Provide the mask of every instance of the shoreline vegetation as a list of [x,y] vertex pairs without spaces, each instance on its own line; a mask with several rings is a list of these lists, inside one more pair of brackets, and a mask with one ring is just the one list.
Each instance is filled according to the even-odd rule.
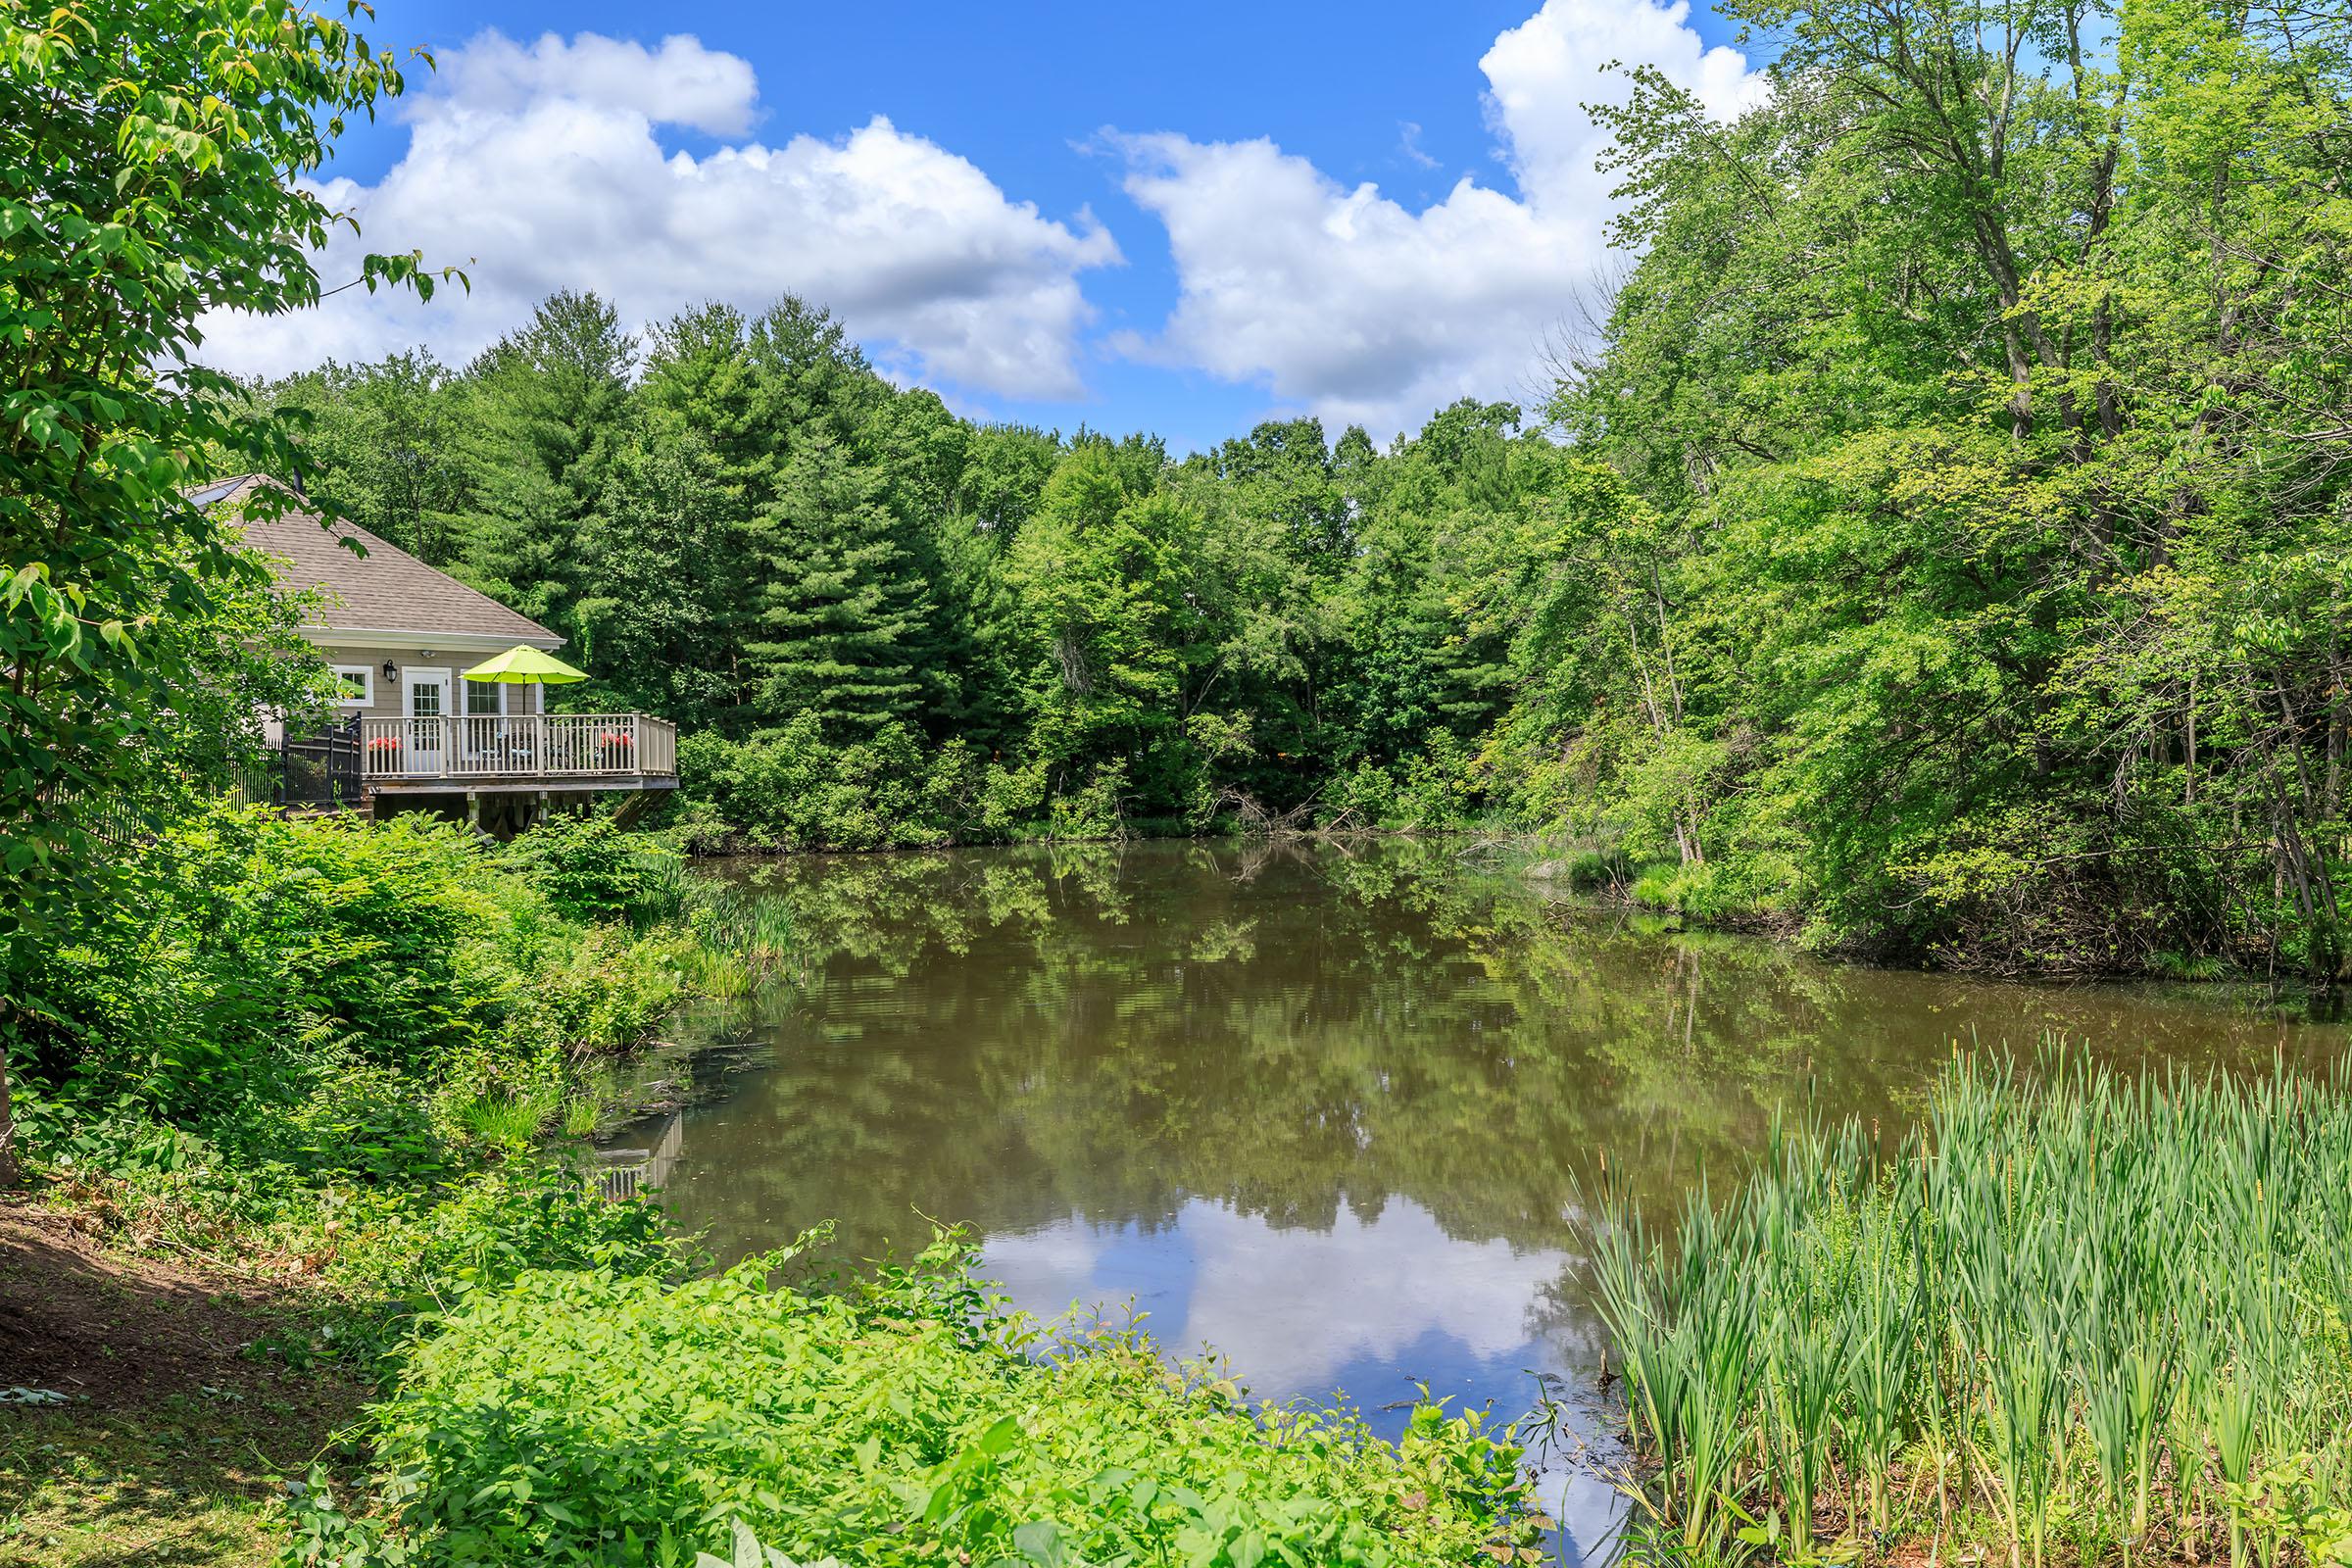
[[1618,1479],[1638,1506],[1635,1551],[1683,1563],[2004,1562],[2022,1568],[2057,1563],[2200,1561],[2269,1567],[2352,1561],[2352,1086],[2345,1077],[2125,1078],[2072,1060],[2045,1060],[2034,1074],[1967,1057],[1946,1070],[1920,1128],[1886,1142],[1860,1126],[1778,1125],[1762,1167],[1721,1201],[1701,1186],[1665,1242],[1660,1220],[1604,1192],[1591,1207],[1596,1294],[1622,1374],[1638,1464]]
[[179,1562],[262,1563],[284,1542],[281,1479],[348,1451],[365,1395],[453,1301],[536,1265],[668,1271],[693,1259],[650,1205],[598,1200],[575,1165],[538,1141],[588,1131],[606,1110],[614,1065],[689,996],[740,994],[784,959],[782,931],[693,891],[675,861],[599,821],[568,820],[501,851],[446,823],[293,817],[268,808],[192,803],[168,829],[103,849],[114,900],[22,975],[7,1007],[18,1147],[28,1188],[0,1207],[11,1322],[27,1336],[24,1401],[0,1434],[0,1562],[108,1561],[122,1537]]
[[[688,1564],[744,1529],[810,1556],[917,1563],[947,1552],[1040,1565],[1131,1548],[1192,1562],[1484,1563],[1533,1552],[1544,1527],[1526,1495],[1513,1435],[1431,1404],[1391,1444],[1348,1414],[1251,1408],[1229,1369],[1173,1363],[1132,1326],[1031,1323],[974,1280],[967,1247],[949,1233],[917,1262],[785,1286],[780,1254],[715,1276],[651,1201],[605,1199],[565,1148],[616,1108],[614,1065],[691,998],[742,995],[790,964],[794,942],[779,904],[683,876],[680,858],[601,818],[557,818],[503,848],[422,816],[374,822],[215,804],[122,856],[139,897],[33,970],[14,1009],[18,1135],[32,1189],[0,1210],[0,1290],[45,1294],[44,1276],[80,1279],[68,1303],[33,1308],[41,1365],[0,1436],[0,1561],[107,1561],[87,1518],[178,1544],[179,1561],[361,1565],[513,1560]],[[113,1301],[167,1296],[187,1331],[155,1337],[137,1378],[110,1366]],[[253,1462],[190,1466],[186,1445],[219,1434],[205,1401],[234,1402]],[[625,1488],[611,1483],[628,1453],[648,1467]],[[466,1409],[506,1435],[451,1427]],[[468,1381],[495,1364],[502,1387]]]
[[1866,967],[1986,975],[1997,979],[2093,983],[2143,979],[2217,986],[2259,984],[2275,995],[2304,995],[2331,1008],[2344,1005],[2344,989],[2322,978],[2241,965],[2213,956],[2191,956],[2170,952],[2144,953],[2138,961],[2102,965],[2084,957],[2055,970],[1959,954],[1886,953],[1822,941],[1793,911],[1721,907],[1686,901],[1669,863],[1633,864],[1621,853],[1537,828],[1498,828],[1490,823],[1310,826],[1272,818],[1262,812],[1238,812],[1200,829],[1175,821],[1119,823],[1111,834],[1057,836],[1042,830],[980,840],[816,849],[755,843],[709,825],[671,825],[660,831],[683,845],[688,859],[756,862],[814,855],[919,855],[970,850],[1099,846],[1160,842],[1334,845],[1388,839],[1460,844],[1464,861],[1518,876],[1548,898],[1564,894],[1658,919],[1665,928],[1757,937],[1832,961]]
[[1250,1405],[1229,1369],[1212,1362],[1172,1363],[1141,1330],[1096,1322],[1036,1323],[972,1275],[978,1254],[950,1232],[910,1263],[808,1290],[769,1281],[823,1233],[712,1277],[673,1286],[603,1272],[527,1272],[501,1293],[475,1293],[415,1352],[396,1391],[372,1412],[374,1518],[354,1520],[316,1489],[295,1500],[297,1536],[317,1560],[458,1565],[487,1561],[680,1565],[736,1532],[792,1546],[792,1559],[882,1565],[963,1562],[1033,1568],[1082,1562],[1156,1562],[1236,1568],[1286,1562],[1410,1568],[1538,1560],[1542,1532],[1511,1434],[1424,1402],[1397,1442],[1376,1439],[1354,1413]]

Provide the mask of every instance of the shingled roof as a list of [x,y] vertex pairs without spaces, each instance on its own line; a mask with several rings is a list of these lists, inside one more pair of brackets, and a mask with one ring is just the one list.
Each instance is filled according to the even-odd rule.
[[[411,633],[427,642],[434,637],[478,637],[556,648],[564,641],[560,635],[356,525],[339,521],[329,530],[316,512],[289,511],[277,518],[239,518],[248,545],[274,559],[279,581],[296,588],[324,587],[331,597],[315,618],[324,632]],[[246,475],[215,482],[187,493],[199,506],[230,508],[232,514],[254,486],[271,482],[262,475]],[[365,558],[340,541],[349,539],[366,548]]]

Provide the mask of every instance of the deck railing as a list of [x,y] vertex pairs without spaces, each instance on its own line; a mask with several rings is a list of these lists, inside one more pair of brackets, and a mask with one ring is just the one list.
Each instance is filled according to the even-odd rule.
[[674,775],[676,767],[676,729],[669,721],[638,713],[484,715],[362,719],[361,747],[365,775],[371,780],[499,778],[591,779],[602,776]]

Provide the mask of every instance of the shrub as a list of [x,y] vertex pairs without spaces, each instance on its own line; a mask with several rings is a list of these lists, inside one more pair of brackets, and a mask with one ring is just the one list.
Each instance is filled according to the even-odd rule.
[[32,1093],[87,1106],[127,1095],[158,1119],[283,1144],[272,1121],[284,1108],[365,1088],[380,1100],[396,1095],[368,1068],[444,1083],[494,1062],[553,1061],[569,1050],[631,1044],[681,999],[687,935],[672,929],[643,935],[570,918],[531,883],[503,871],[465,829],[409,815],[386,822],[288,818],[267,810],[221,808],[197,816],[147,850],[142,899],[115,909],[79,943],[55,952],[33,975],[18,1023]]
[[1125,802],[1128,779],[1125,762],[1115,761],[1099,766],[1083,786],[1066,794],[1055,795],[1049,803],[1048,835],[1054,840],[1113,840],[1125,837]]
[[1328,817],[1350,827],[1364,829],[1381,827],[1394,819],[1397,807],[1397,787],[1392,775],[1368,759],[1359,761],[1353,772],[1338,776],[1328,804]]
[[[645,931],[576,919],[462,828],[408,816],[381,824],[221,808],[201,813],[147,848],[139,866],[145,897],[115,908],[76,945],[49,954],[0,1022],[17,1067],[22,1145],[31,1163],[73,1183],[113,1182],[107,1214],[123,1229],[376,1282],[413,1270],[443,1242],[417,1228],[459,1224],[485,1193],[485,1160],[515,1157],[559,1113],[582,1054],[631,1045],[682,1000],[705,945],[681,925]],[[534,1223],[575,1224],[543,1191],[533,1200]],[[363,1245],[353,1219],[364,1211],[387,1241]],[[565,1251],[520,1245],[516,1254],[549,1262]],[[482,1223],[512,1220],[498,1199]]]
[[1632,872],[1624,854],[1618,850],[1583,849],[1569,856],[1564,868],[1564,878],[1571,890],[1581,893],[1592,893],[1623,886]]
[[545,894],[557,910],[569,918],[594,921],[626,918],[639,923],[674,913],[678,887],[670,873],[678,858],[644,835],[624,832],[609,817],[591,814],[559,814],[550,816],[510,845],[501,859]]
[[1391,807],[1398,825],[1440,831],[1461,825],[1473,816],[1479,794],[1473,759],[1450,731],[1440,729],[1430,733],[1425,749],[1400,760],[1401,776]]
[[1376,1441],[1353,1416],[1270,1407],[1253,1413],[1212,1369],[1171,1370],[1139,1334],[1096,1329],[1049,1346],[973,1282],[963,1246],[944,1239],[914,1266],[821,1295],[768,1286],[775,1255],[674,1289],[606,1273],[526,1273],[506,1290],[473,1293],[417,1350],[398,1395],[375,1411],[374,1445],[388,1525],[351,1520],[316,1494],[298,1504],[312,1561],[438,1564],[501,1561],[685,1565],[700,1548],[729,1549],[737,1523],[794,1560],[832,1555],[862,1565],[1065,1562],[1467,1564],[1509,1555],[1533,1534],[1510,1438],[1425,1405],[1396,1446]]
[[685,833],[696,850],[863,850],[947,844],[961,838],[977,810],[980,783],[969,749],[956,742],[928,751],[904,725],[885,725],[868,739],[839,744],[828,741],[813,714],[802,714],[776,733],[738,743],[713,734],[691,735],[680,743],[679,772]]

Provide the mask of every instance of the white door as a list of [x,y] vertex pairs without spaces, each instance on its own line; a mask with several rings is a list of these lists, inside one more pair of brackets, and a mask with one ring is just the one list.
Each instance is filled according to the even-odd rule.
[[453,673],[451,669],[410,666],[403,670],[403,711],[407,721],[403,727],[403,770],[411,774],[437,775],[447,772],[447,719],[452,713]]

